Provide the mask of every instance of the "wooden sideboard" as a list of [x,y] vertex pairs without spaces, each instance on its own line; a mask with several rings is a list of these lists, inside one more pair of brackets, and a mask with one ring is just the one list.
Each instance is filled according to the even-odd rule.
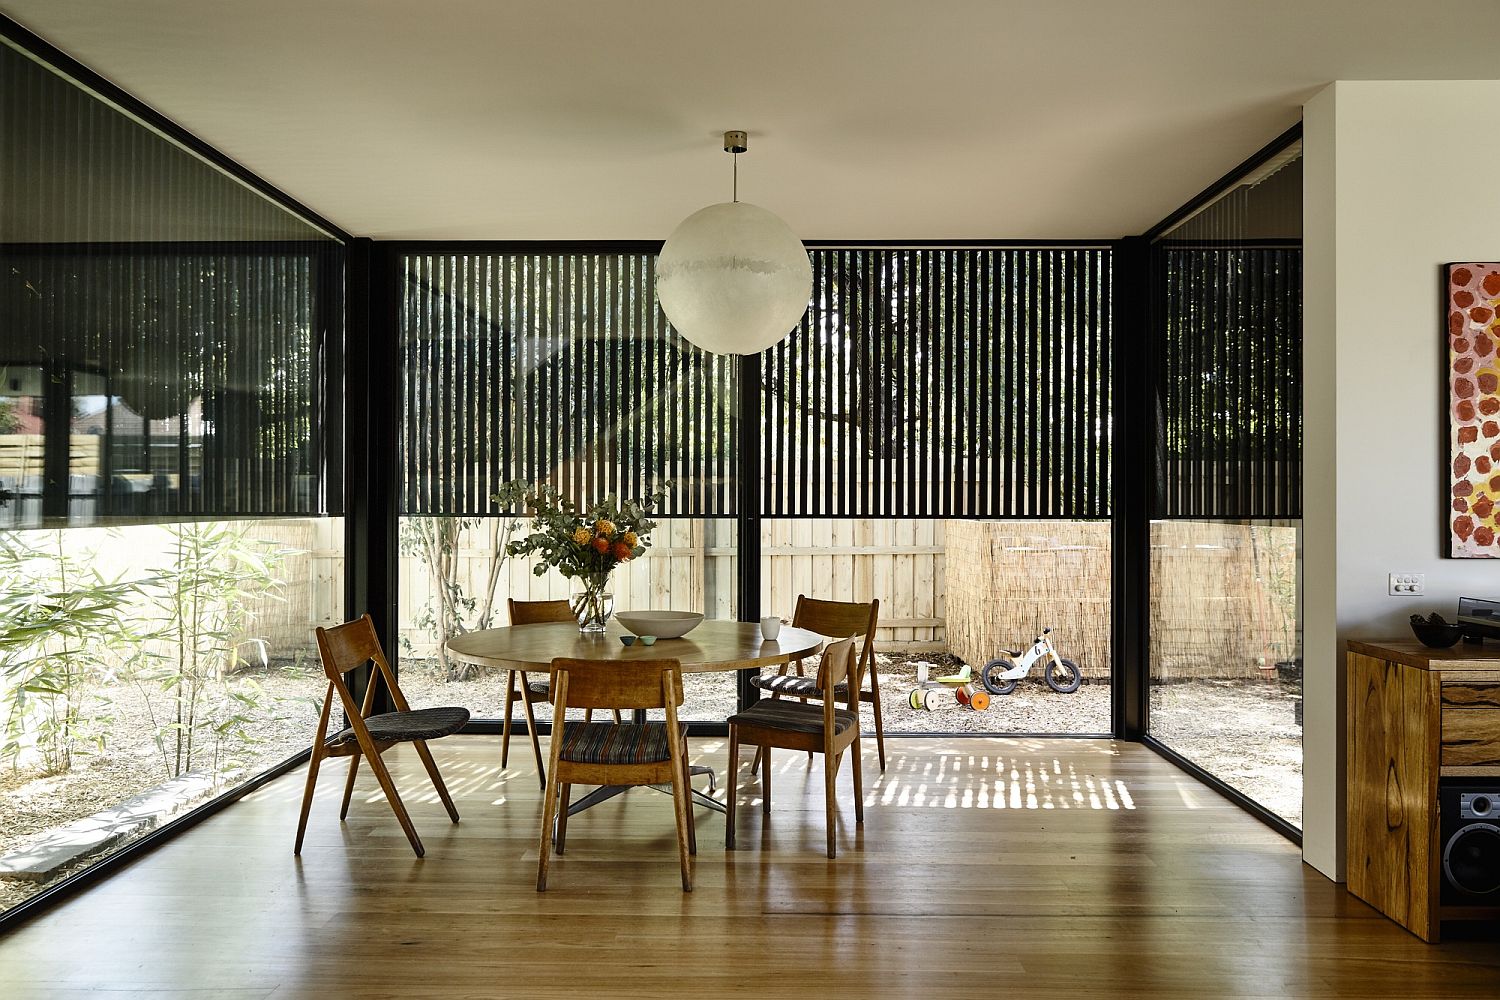
[[1438,942],[1443,920],[1500,920],[1500,907],[1444,906],[1441,901],[1442,865],[1438,787],[1440,778],[1494,778],[1500,781],[1500,644],[1471,645],[1462,643],[1449,649],[1430,649],[1413,640],[1369,641],[1347,641],[1347,870],[1349,891],[1428,942]]

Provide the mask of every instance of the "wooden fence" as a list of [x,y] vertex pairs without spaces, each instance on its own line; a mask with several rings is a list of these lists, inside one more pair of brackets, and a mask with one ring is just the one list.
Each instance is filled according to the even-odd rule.
[[[1052,626],[1061,653],[1078,661],[1090,681],[1103,681],[1110,671],[1110,534],[1107,522],[775,519],[762,522],[761,610],[790,618],[798,593],[838,600],[881,599],[880,648],[947,650],[978,667],[1005,648],[1019,648],[1044,626]],[[1154,680],[1251,677],[1300,651],[1295,585],[1300,551],[1296,527],[1167,520],[1152,525],[1152,671]],[[732,519],[672,519],[661,522],[648,556],[618,569],[612,580],[617,609],[666,608],[706,611],[712,618],[735,618],[735,525]],[[312,626],[338,619],[342,595],[341,521],[309,519],[255,522],[256,537],[275,538],[296,551],[281,567],[289,586],[282,600],[260,606],[260,629],[275,650],[307,649]],[[400,567],[400,634],[410,655],[430,656],[435,636],[415,624],[432,595],[432,582],[420,558],[403,555]],[[567,597],[570,583],[553,572],[537,578],[527,561],[509,561],[496,591],[496,623],[505,623],[504,598],[542,599]],[[494,555],[487,531],[466,532],[459,554],[461,584],[470,595],[479,593]]]
[[[1296,583],[1299,557],[1298,530],[1292,526],[1173,520],[1152,524],[1151,669],[1153,682],[1205,678],[1251,678],[1300,653]],[[948,526],[947,632],[951,651],[976,667],[1003,650],[1022,648],[1044,627],[1052,626],[1059,653],[1077,661],[1089,681],[1103,681],[1110,673],[1111,580],[1110,527],[1107,522],[950,522]]]

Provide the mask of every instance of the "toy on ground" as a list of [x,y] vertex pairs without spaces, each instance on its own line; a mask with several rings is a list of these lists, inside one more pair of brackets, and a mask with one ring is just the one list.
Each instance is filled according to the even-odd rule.
[[1078,690],[1082,681],[1081,671],[1075,661],[1059,656],[1050,639],[1050,628],[1046,628],[1036,639],[1030,649],[1024,652],[1007,651],[1008,655],[991,660],[982,668],[981,681],[988,692],[999,697],[1014,692],[1018,681],[1028,675],[1033,665],[1041,661],[1043,665],[1043,677],[1049,687],[1059,693],[1072,693]]
[[977,688],[972,684],[964,684],[956,689],[955,693],[957,701],[962,705],[977,711],[983,711],[989,707],[990,697],[988,693],[983,687]]
[[925,710],[929,712],[941,707],[944,692],[938,688],[928,687],[924,688],[920,687],[909,692],[908,702],[914,710]]

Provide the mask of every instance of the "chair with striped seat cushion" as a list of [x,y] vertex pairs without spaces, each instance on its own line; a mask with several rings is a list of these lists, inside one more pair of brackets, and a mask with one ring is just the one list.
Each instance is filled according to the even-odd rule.
[[[878,675],[874,667],[874,642],[878,622],[879,600],[866,603],[822,600],[799,595],[793,617],[792,626],[833,638],[860,637],[862,641],[856,668],[851,671],[851,678],[859,701],[871,705],[880,767],[885,770],[883,721]],[[805,676],[801,661],[796,661],[794,675],[789,665],[783,665],[775,674],[755,674],[749,682],[775,698],[788,697],[806,699],[821,698],[821,693],[813,678]],[[848,699],[848,681],[835,686],[833,698],[841,702]],[[869,690],[863,689],[866,676],[869,681]]]
[[[814,681],[814,695],[820,703],[771,699],[760,701],[728,719],[730,732],[729,774],[731,779],[726,812],[726,849],[734,850],[740,745],[756,745],[761,770],[763,815],[770,816],[771,783],[770,750],[776,748],[824,754],[827,857],[836,858],[836,776],[844,751],[850,751],[854,791],[856,824],[864,823],[860,745],[858,682],[848,683],[855,668],[855,640],[853,636],[827,646]],[[833,692],[843,690],[845,707],[836,707]]]
[[[821,735],[826,724],[824,706],[796,701],[760,700],[745,711],[729,718],[730,724],[758,725],[777,728],[785,731]],[[839,735],[857,724],[857,714],[846,709],[834,708],[832,727],[835,735]],[[844,687],[845,699],[848,700],[848,687]]]
[[[567,762],[597,764],[646,764],[669,760],[671,756],[670,743],[666,726],[658,723],[630,724],[595,723],[570,721],[565,724],[561,759]],[[686,737],[686,725],[680,726],[682,739]]]
[[[686,727],[678,721],[677,710],[684,700],[680,664],[674,659],[599,661],[558,658],[551,662],[552,734],[540,842],[537,890],[545,892],[553,849],[560,857],[565,851],[570,790],[573,783],[614,786],[671,784],[684,892],[692,891],[691,855],[697,853],[689,795]],[[617,724],[565,721],[568,708],[665,709],[666,723]]]
[[[421,858],[425,851],[380,754],[399,743],[412,743],[453,823],[460,819],[425,742],[456,733],[469,721],[470,712],[464,707],[440,707],[412,710],[404,697],[380,644],[369,614],[330,629],[316,628],[320,659],[329,683],[311,753],[294,850],[300,856],[321,761],[331,757],[351,757],[339,819],[347,818],[361,758],[366,758],[416,855]],[[362,704],[356,702],[346,682],[345,674],[372,664]],[[397,711],[372,715],[377,691],[383,681]],[[328,738],[331,711],[336,698],[350,725]]]

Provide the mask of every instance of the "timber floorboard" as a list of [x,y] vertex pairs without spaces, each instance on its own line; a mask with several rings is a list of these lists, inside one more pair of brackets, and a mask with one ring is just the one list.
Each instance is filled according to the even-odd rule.
[[[535,893],[540,795],[529,753],[511,753],[515,768],[500,772],[498,738],[465,735],[432,744],[463,821],[451,826],[410,747],[386,755],[428,853],[416,860],[366,767],[345,825],[336,819],[345,766],[324,767],[301,859],[291,853],[304,772],[292,772],[0,939],[0,996],[8,1000],[84,997],[263,998],[716,997],[968,997],[1107,998],[1308,997],[1500,997],[1500,946],[1490,925],[1429,947],[1302,863],[1296,847],[1142,746],[1102,740],[888,739],[889,769],[881,776],[871,742],[865,747],[866,825],[854,828],[847,761],[840,775],[839,858],[825,858],[821,759],[775,753],[770,818],[760,815],[758,781],[743,760],[737,852],[724,852],[722,815],[699,808],[693,894],[680,890],[670,797],[636,790],[571,819],[566,854],[553,860],[547,894]],[[725,739],[691,739],[693,761],[725,767]]]

